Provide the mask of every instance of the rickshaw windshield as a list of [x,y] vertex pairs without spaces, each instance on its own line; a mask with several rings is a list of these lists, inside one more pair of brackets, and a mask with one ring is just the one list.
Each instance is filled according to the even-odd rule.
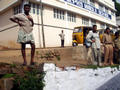
[[98,30],[99,34],[104,34],[104,29],[100,30]]
[[76,32],[82,32],[82,28],[75,28],[73,32],[75,33]]

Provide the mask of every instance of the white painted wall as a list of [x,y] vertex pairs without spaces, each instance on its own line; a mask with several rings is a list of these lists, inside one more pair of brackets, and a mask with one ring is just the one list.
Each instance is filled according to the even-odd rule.
[[120,17],[119,15],[116,19],[118,27],[119,25],[120,27]]
[[112,83],[111,79],[113,78],[113,84],[115,82],[117,78],[115,79],[114,80],[113,77],[114,78],[118,75],[120,74],[120,71],[115,68],[105,67],[107,68],[100,68],[93,70],[95,69],[77,69],[76,71],[76,67],[65,67],[65,68],[63,71],[62,68],[59,68],[54,65],[54,64],[47,63],[45,64],[44,65],[44,70],[46,73],[44,80],[45,80],[45,85],[44,90],[110,90],[111,88],[109,87],[113,87],[112,88],[112,90],[118,90],[116,89],[120,86],[117,87],[115,86],[111,83],[114,86],[105,87],[104,85],[105,89],[100,89],[100,86],[102,86],[109,81],[109,82],[111,81]]

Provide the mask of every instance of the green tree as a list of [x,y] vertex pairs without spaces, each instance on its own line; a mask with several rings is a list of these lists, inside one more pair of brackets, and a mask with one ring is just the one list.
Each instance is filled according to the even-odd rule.
[[120,4],[115,1],[117,0],[114,0],[115,4],[115,7],[117,11],[116,14],[116,16],[120,16]]

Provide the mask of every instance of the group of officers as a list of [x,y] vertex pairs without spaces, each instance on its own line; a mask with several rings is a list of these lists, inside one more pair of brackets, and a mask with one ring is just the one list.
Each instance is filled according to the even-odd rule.
[[[116,62],[116,64],[120,64],[120,39],[118,30],[115,34],[115,38],[113,39],[110,33],[110,28],[108,27],[106,28],[104,32],[105,32],[102,37],[102,42],[100,40],[100,36],[98,31],[97,33],[97,25],[93,25],[93,28],[91,32],[90,30],[86,37],[86,39],[90,44],[91,42],[91,45],[88,50],[88,54],[90,49],[91,49],[92,53],[92,57],[93,55],[92,60],[94,65],[103,66],[110,65],[114,65]],[[103,58],[104,56],[103,64],[102,62],[102,58],[101,49],[102,47],[104,51],[103,52]],[[102,45],[100,44],[102,43]]]

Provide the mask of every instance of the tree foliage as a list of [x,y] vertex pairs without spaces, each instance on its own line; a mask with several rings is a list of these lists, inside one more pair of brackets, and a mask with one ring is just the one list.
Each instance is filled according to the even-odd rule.
[[116,16],[120,16],[120,5],[117,1],[116,3],[116,0],[114,0],[115,4],[115,7],[117,11],[116,14]]

